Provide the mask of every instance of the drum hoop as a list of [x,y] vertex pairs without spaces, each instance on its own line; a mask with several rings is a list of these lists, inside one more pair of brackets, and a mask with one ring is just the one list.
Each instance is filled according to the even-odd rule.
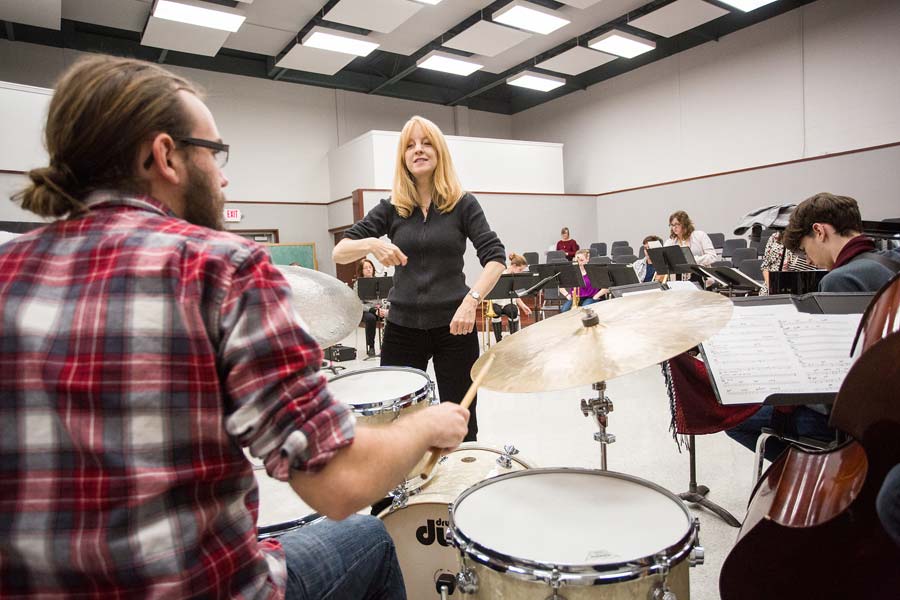
[[396,371],[411,372],[422,376],[425,380],[424,386],[400,397],[376,402],[348,405],[354,414],[364,416],[375,416],[387,412],[398,411],[426,400],[432,395],[434,384],[428,374],[421,370],[410,367],[394,366],[384,366],[357,370],[335,376],[327,381],[330,382],[364,373],[375,372]]
[[285,522],[259,526],[257,528],[257,540],[260,541],[267,539],[279,537],[286,533],[306,526],[325,518],[318,513],[313,513],[298,519]]
[[[555,580],[571,586],[585,586],[630,581],[669,570],[688,556],[696,542],[698,524],[691,516],[683,501],[667,490],[656,484],[643,479],[617,472],[580,468],[539,468],[505,474],[477,483],[466,490],[448,507],[451,539],[462,555],[497,572],[508,574],[518,579],[548,583]],[[686,533],[675,543],[651,555],[632,561],[602,565],[583,564],[575,565],[553,565],[504,554],[482,546],[457,528],[455,524],[455,508],[465,498],[479,489],[509,478],[533,475],[537,473],[580,473],[613,477],[640,484],[661,493],[675,502],[681,509],[689,525]],[[668,559],[668,565],[662,564],[662,559]]]
[[[483,450],[492,452],[500,456],[505,454],[502,450],[489,446],[479,445],[473,442],[464,442],[454,450],[443,456],[448,457],[456,452],[468,450]],[[432,472],[428,479],[423,481],[419,478],[421,484],[407,488],[407,496],[410,498],[420,493],[424,493],[426,486],[437,472],[441,462],[439,461],[437,466]],[[509,457],[512,461],[517,463],[527,470],[536,468],[532,464],[525,460],[514,455]],[[403,507],[394,508],[393,506],[389,506],[384,514],[389,514],[403,509]],[[495,476],[489,479],[493,479],[500,476]],[[406,485],[409,486],[409,481]]]

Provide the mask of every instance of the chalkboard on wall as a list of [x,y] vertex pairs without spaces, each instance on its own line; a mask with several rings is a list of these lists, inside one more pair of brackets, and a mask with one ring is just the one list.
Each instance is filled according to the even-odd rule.
[[274,264],[279,265],[289,265],[293,263],[297,263],[301,266],[310,269],[317,270],[317,264],[315,243],[287,243],[285,244],[264,244],[267,248]]

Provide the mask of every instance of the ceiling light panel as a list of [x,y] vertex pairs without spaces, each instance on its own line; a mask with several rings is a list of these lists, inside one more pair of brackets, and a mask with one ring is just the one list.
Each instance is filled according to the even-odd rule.
[[230,32],[236,32],[244,22],[245,16],[236,11],[223,10],[206,8],[191,2],[167,0],[158,0],[153,10],[153,16],[159,19],[172,21],[181,23]]
[[532,71],[524,71],[507,79],[507,84],[539,91],[543,92],[547,92],[565,85],[566,81],[564,78],[556,77],[542,74]]
[[0,2],[0,20],[56,30],[61,30],[61,0],[5,0]]
[[534,4],[525,0],[515,0],[515,1],[494,12],[492,16],[493,21],[528,31],[546,35],[570,23],[568,19],[564,18],[554,11]]
[[604,52],[626,58],[631,58],[655,49],[655,42],[624,32],[614,29],[588,42],[589,47]]
[[530,33],[513,28],[482,20],[442,44],[444,46],[474,54],[491,57],[495,56],[531,37]]
[[579,46],[577,46],[552,58],[537,64],[536,67],[547,70],[574,76],[603,65],[616,59],[619,57]]
[[442,1],[440,0],[413,0],[413,1],[428,5],[435,5]]
[[341,0],[325,14],[325,20],[331,21],[383,33],[390,33],[424,7],[423,4],[406,0]]
[[467,76],[476,71],[482,68],[483,65],[474,62],[451,54],[438,51],[433,51],[417,61],[417,67],[459,75]]
[[748,12],[760,7],[774,2],[776,0],[720,0],[724,3],[735,7],[743,11]]
[[302,42],[304,46],[359,56],[367,56],[380,45],[365,38],[367,37],[315,26],[304,37]]
[[329,75],[333,75],[337,73],[356,58],[354,55],[330,51],[297,44],[276,63],[276,67]]
[[665,37],[670,37],[694,28],[724,15],[731,14],[727,10],[700,0],[678,0],[642,17],[629,21],[628,25]]

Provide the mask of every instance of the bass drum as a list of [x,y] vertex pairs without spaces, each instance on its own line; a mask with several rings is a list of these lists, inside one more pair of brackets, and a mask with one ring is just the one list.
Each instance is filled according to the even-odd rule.
[[449,526],[448,507],[462,491],[478,482],[504,474],[532,468],[531,464],[515,456],[517,452],[511,445],[502,450],[467,442],[440,459],[429,482],[408,498],[403,506],[386,509],[379,515],[394,541],[406,588],[407,598],[419,600],[439,597],[435,583],[439,575],[447,574],[455,578],[458,564],[456,552],[445,536]]

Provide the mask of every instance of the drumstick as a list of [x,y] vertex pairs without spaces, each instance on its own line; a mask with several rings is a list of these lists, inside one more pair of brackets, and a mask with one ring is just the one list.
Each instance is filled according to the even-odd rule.
[[[467,409],[473,401],[477,391],[490,368],[496,355],[488,355],[482,368],[473,381],[462,400],[460,406]],[[430,475],[436,465],[442,454],[442,449],[432,449],[430,458],[420,473],[421,479],[427,479]]]

